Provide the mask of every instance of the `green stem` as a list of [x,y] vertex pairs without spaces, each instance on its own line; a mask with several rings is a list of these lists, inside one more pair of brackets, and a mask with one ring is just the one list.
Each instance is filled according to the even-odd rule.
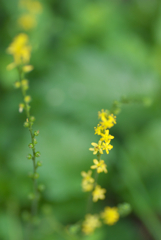
[[[93,203],[92,196],[92,192],[90,192],[88,199],[87,205],[87,209],[86,213],[88,213],[92,212]],[[94,187],[92,188],[95,188],[97,184],[98,178],[98,173],[96,168],[95,172],[94,181]],[[101,154],[98,152],[97,155],[97,160],[100,161]]]
[[[37,181],[34,176],[35,176],[37,168],[36,163],[36,157],[35,152],[36,154],[35,147],[34,138],[35,136],[32,129],[32,123],[30,119],[30,108],[29,104],[24,101],[25,110],[26,114],[29,124],[29,130],[31,138],[31,143],[33,144],[32,153],[33,171],[33,179],[32,177],[33,183],[33,189],[34,197],[32,201],[31,212],[32,216],[33,216],[37,215],[38,201],[38,194],[37,185]],[[19,77],[20,84],[24,77],[24,74],[20,67],[19,69],[18,67]],[[21,85],[21,89],[23,97],[24,99],[26,96],[26,91]]]

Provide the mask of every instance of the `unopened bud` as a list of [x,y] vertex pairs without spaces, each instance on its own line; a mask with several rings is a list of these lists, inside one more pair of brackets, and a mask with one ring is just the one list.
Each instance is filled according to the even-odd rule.
[[130,215],[130,213],[132,209],[131,210],[131,205],[128,203],[122,203],[124,204],[119,204],[118,207],[118,211],[120,216],[123,217],[127,216],[129,213]]
[[40,152],[38,150],[35,154],[36,157],[40,157]]
[[35,121],[35,117],[33,116],[31,116],[30,119],[31,122],[34,122]]
[[37,136],[39,135],[39,129],[38,131],[34,131],[34,135]]
[[38,167],[42,166],[42,162],[40,161],[38,161],[37,164]]
[[24,127],[29,127],[29,122],[24,122]]
[[29,96],[25,96],[24,100],[27,104],[28,103],[31,101],[31,96],[27,95]]
[[34,146],[31,142],[28,146],[30,147],[28,148],[34,148]]
[[28,154],[27,157],[28,159],[32,159],[32,155],[30,154]]

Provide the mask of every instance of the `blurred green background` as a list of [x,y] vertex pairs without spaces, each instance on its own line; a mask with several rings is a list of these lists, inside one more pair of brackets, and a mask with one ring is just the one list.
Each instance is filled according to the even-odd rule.
[[[27,75],[30,82],[29,94],[32,96],[31,113],[37,118],[33,128],[40,131],[37,148],[41,153],[41,159],[44,165],[39,169],[40,177],[39,182],[46,184],[46,189],[42,195],[40,203],[40,211],[44,219],[44,224],[35,232],[34,240],[45,239],[45,240],[78,239],[67,236],[66,231],[62,231],[58,221],[66,227],[76,223],[84,218],[87,201],[87,194],[81,191],[81,171],[87,171],[92,163],[93,157],[92,153],[88,150],[92,142],[98,142],[98,136],[94,135],[94,127],[98,122],[97,112],[103,109],[110,109],[114,101],[122,99],[131,99],[121,106],[121,111],[117,118],[117,124],[111,129],[111,133],[115,138],[112,142],[113,148],[108,156],[104,154],[103,158],[107,163],[109,174],[100,174],[99,181],[100,185],[107,189],[106,200],[94,204],[94,213],[101,212],[106,205],[115,206],[120,203],[129,202],[133,209],[131,214],[127,217],[122,219],[114,226],[105,226],[99,229],[91,236],[78,238],[84,240],[154,240],[161,240],[161,150],[160,146],[161,126],[161,113],[160,109],[161,99],[161,0],[48,0],[42,1],[43,11],[39,18],[38,27],[28,32],[33,49],[31,63],[35,70]],[[13,84],[18,78],[16,70],[7,71],[6,66],[12,62],[12,57],[6,54],[6,49],[16,35],[22,31],[16,23],[20,13],[17,0],[2,0],[0,4],[0,112],[0,236],[0,240],[23,240],[26,231],[21,217],[23,212],[30,209],[30,202],[27,197],[32,188],[32,183],[28,176],[28,172],[32,171],[32,163],[24,157],[31,151],[28,147],[30,140],[29,132],[22,126],[26,115],[18,112],[18,106],[22,99],[20,91],[14,89]]]

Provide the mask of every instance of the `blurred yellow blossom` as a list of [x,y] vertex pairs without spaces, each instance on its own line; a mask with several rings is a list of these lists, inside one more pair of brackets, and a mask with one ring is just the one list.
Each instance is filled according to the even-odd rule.
[[92,172],[90,169],[87,173],[84,171],[81,172],[81,174],[83,178],[82,183],[82,187],[83,191],[87,192],[85,191],[91,191],[93,188],[94,179],[91,177],[92,173]]
[[25,14],[21,16],[18,20],[18,24],[25,30],[29,30],[33,28],[37,25],[37,22],[34,16],[30,14]]
[[22,68],[24,72],[29,72],[33,70],[35,68],[31,65],[27,65]]
[[31,101],[31,96],[27,96],[29,95],[25,96],[24,100],[27,104],[28,103]]
[[92,175],[92,171],[90,169],[87,173],[84,171],[81,172],[81,174],[84,179],[84,181],[93,182],[94,182],[94,179],[90,176]]
[[105,207],[104,211],[101,215],[101,216],[104,220],[105,224],[112,225],[116,223],[119,219],[119,215],[118,210],[116,207],[110,208],[112,207]]
[[93,197],[93,201],[96,202],[100,199],[101,200],[105,199],[105,195],[106,189],[102,188],[100,187],[102,186],[97,185],[96,186],[93,192],[92,193]]
[[29,62],[30,60],[31,52],[31,48],[28,44],[28,36],[26,34],[22,33],[15,37],[13,41],[8,48],[7,51],[9,54],[13,55],[14,61],[15,66],[22,64],[25,64]]
[[95,148],[89,148],[90,151],[93,151],[93,154],[97,154],[99,152],[101,154],[103,154],[103,149],[102,151],[103,146],[102,145],[102,141],[99,141],[98,144],[93,142],[90,144]]
[[95,159],[93,161],[95,165],[93,165],[92,164],[91,169],[97,169],[98,174],[99,173],[103,172],[107,173],[108,172],[106,167],[108,166],[104,163],[104,160],[97,161],[99,160]]
[[83,232],[87,235],[93,233],[95,229],[101,226],[101,223],[99,219],[98,215],[94,215],[88,214],[85,216],[85,219],[82,224],[82,232]]
[[93,188],[94,184],[86,181],[82,181],[82,189],[84,192],[88,192],[93,190]]

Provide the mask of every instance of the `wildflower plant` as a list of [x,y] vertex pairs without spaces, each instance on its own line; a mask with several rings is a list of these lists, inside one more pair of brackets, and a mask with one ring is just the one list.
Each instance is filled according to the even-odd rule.
[[[27,159],[32,160],[33,166],[33,171],[29,174],[29,178],[31,178],[33,183],[33,191],[29,194],[29,198],[32,202],[31,207],[31,215],[32,217],[37,215],[38,203],[40,196],[40,192],[45,188],[42,184],[38,186],[37,180],[39,177],[37,170],[42,165],[41,161],[37,160],[40,156],[40,152],[36,150],[37,138],[39,134],[39,130],[33,131],[33,125],[35,121],[35,117],[31,115],[31,105],[32,97],[28,94],[29,86],[29,82],[25,74],[33,70],[33,66],[30,63],[32,47],[29,42],[29,36],[25,32],[21,32],[14,38],[12,42],[7,49],[7,53],[13,56],[13,62],[8,65],[7,68],[9,71],[16,67],[18,74],[18,79],[14,85],[16,89],[20,89],[22,94],[23,99],[19,106],[19,111],[21,114],[24,110],[26,114],[26,119],[24,123],[24,127],[28,129],[31,137],[31,141],[28,145],[32,152],[27,155]],[[20,0],[19,4],[24,10],[26,13],[28,10],[28,16],[23,14],[18,20],[18,22],[23,30],[27,30],[31,29],[31,25],[33,27],[37,25],[32,23],[37,21],[33,19],[42,9],[41,3],[37,1],[27,0]],[[33,18],[32,20],[31,22],[31,18]],[[30,20],[29,18],[30,15]]]
[[[98,174],[103,172],[108,174],[107,166],[104,160],[101,159],[104,152],[109,155],[109,151],[114,147],[111,144],[111,140],[114,139],[114,136],[110,135],[109,130],[112,127],[116,124],[116,117],[110,111],[101,109],[98,113],[98,117],[100,121],[96,128],[94,127],[95,132],[100,138],[98,142],[99,143],[91,142],[92,147],[88,149],[93,152],[93,155],[97,155],[97,159],[93,159],[94,165],[91,165],[90,169],[94,170],[95,168],[95,176],[96,177],[92,178],[92,171],[90,170],[87,173],[83,171],[81,174],[83,178],[82,181],[82,187],[83,191],[90,192],[92,198],[91,198],[93,202],[97,202],[99,200],[105,200],[106,189],[102,188],[97,182]],[[85,219],[82,224],[82,232],[87,235],[93,233],[95,229],[102,225],[101,220],[104,224],[111,225],[115,224],[119,219],[126,211],[124,206],[126,206],[129,211],[130,207],[128,204],[123,204],[118,207],[111,207],[107,206],[100,214],[95,215],[89,214],[89,208],[88,213],[85,217]]]
[[[17,68],[18,80],[14,84],[15,88],[21,90],[22,96],[22,102],[19,103],[19,111],[21,114],[24,110],[26,114],[26,119],[23,126],[28,129],[31,140],[28,145],[28,146],[31,151],[26,158],[32,161],[33,169],[32,173],[28,174],[31,179],[33,184],[33,191],[29,194],[29,198],[31,201],[31,219],[33,220],[38,213],[38,204],[40,197],[40,192],[44,190],[44,185],[38,183],[39,174],[37,169],[43,164],[38,159],[40,156],[40,152],[36,150],[37,138],[39,134],[39,130],[33,130],[33,126],[36,118],[31,113],[31,105],[32,97],[28,94],[29,86],[29,81],[25,74],[35,69],[30,63],[32,48],[30,43],[28,34],[24,32],[33,29],[37,24],[37,15],[42,12],[42,7],[39,1],[33,0],[20,0],[19,4],[22,9],[22,13],[17,22],[23,31],[17,35],[7,49],[7,53],[13,56],[13,62],[7,66],[8,71]],[[98,175],[101,173],[108,173],[107,165],[102,158],[103,153],[109,154],[110,151],[113,147],[110,141],[115,138],[110,134],[110,130],[116,123],[116,116],[106,110],[101,110],[98,114],[100,121],[98,125],[94,128],[95,134],[100,137],[97,143],[93,142],[91,143],[92,147],[88,149],[93,152],[94,157],[93,162],[90,168],[87,172],[83,171],[81,172],[82,178],[82,188],[84,192],[90,192],[90,198],[94,203],[105,199],[106,195],[106,189],[101,187],[97,182]],[[87,235],[93,233],[95,229],[101,227],[103,223],[109,225],[113,225],[119,220],[120,216],[126,216],[130,211],[130,206],[127,204],[123,204],[116,207],[111,207],[107,206],[100,214],[92,214],[88,211],[84,221],[82,223],[82,232]],[[95,175],[93,178],[93,171],[95,171]]]

